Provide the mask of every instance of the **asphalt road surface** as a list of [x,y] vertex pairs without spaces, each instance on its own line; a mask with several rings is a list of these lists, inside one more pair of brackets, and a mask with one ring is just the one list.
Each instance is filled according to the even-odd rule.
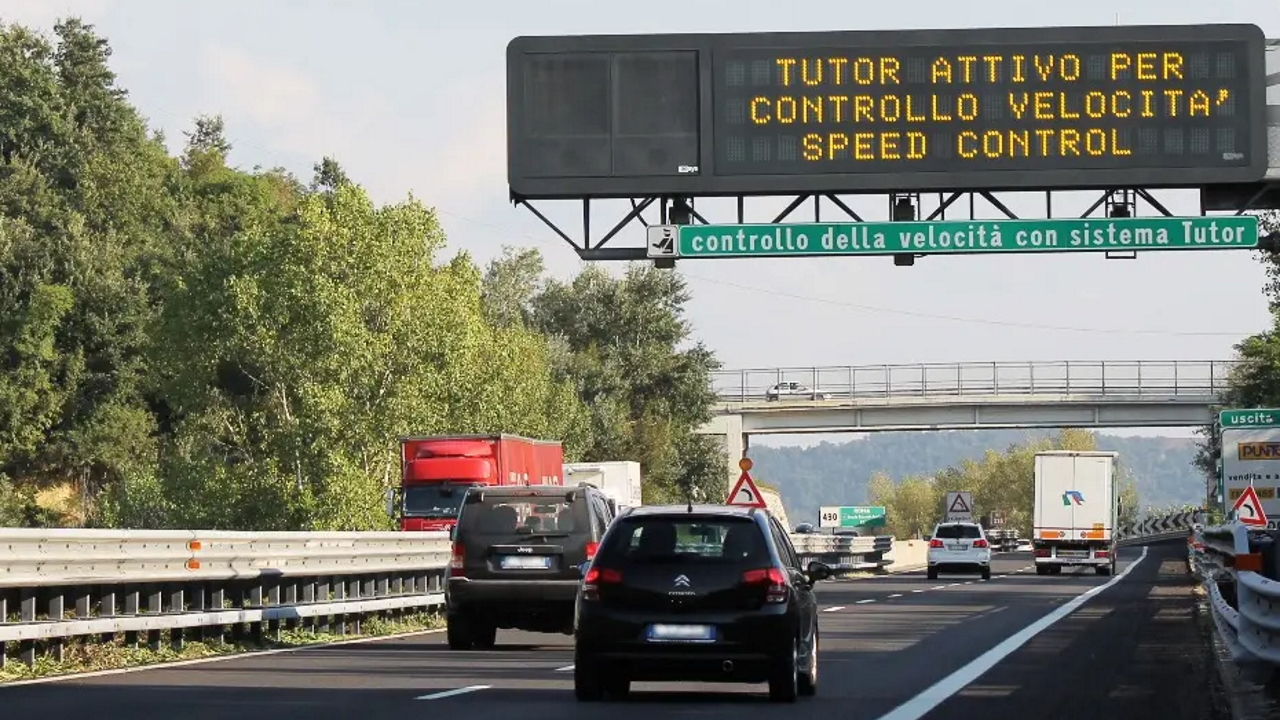
[[1118,579],[1098,577],[1092,571],[1037,577],[1028,553],[997,555],[991,581],[957,575],[929,582],[922,572],[821,584],[820,588],[822,644],[818,695],[792,705],[768,703],[764,686],[636,684],[628,702],[578,704],[572,696],[571,637],[501,631],[493,651],[449,652],[440,633],[32,685],[0,686],[0,719],[9,720],[82,716],[88,711],[98,720],[156,717],[202,720],[257,715],[275,720],[341,718],[372,720],[451,716],[473,720],[559,720],[585,718],[650,720],[656,716],[831,718],[846,720],[990,720],[1004,718],[1023,720],[1213,720],[1226,703],[1210,694],[1210,652],[1194,616],[1183,542],[1123,549]]

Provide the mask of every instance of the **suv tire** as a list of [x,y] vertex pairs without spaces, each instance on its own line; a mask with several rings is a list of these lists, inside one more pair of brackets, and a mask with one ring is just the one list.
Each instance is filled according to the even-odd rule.
[[799,695],[804,696],[816,696],[818,677],[819,647],[819,637],[815,629],[809,664],[806,671],[800,674],[798,687]]
[[799,694],[798,641],[793,639],[789,655],[776,659],[768,681],[769,687],[769,701],[780,703],[795,703]]
[[473,638],[470,625],[467,618],[460,613],[451,613],[446,615],[446,631],[447,643],[450,650],[470,650],[473,646]]

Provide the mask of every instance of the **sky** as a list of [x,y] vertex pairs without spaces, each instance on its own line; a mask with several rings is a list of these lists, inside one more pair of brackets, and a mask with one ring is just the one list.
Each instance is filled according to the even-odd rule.
[[[524,209],[510,206],[506,176],[505,48],[515,36],[611,33],[791,31],[1243,22],[1258,24],[1269,37],[1280,37],[1280,17],[1273,0],[1083,0],[1044,4],[1013,0],[915,0],[902,4],[814,0],[790,6],[770,0],[649,0],[642,4],[581,0],[458,2],[356,0],[0,0],[0,20],[50,30],[55,19],[74,14],[95,25],[114,47],[113,66],[132,101],[177,150],[196,115],[222,114],[234,147],[230,161],[244,168],[282,166],[307,178],[319,158],[333,155],[380,202],[394,202],[411,194],[438,209],[452,245],[485,262],[506,245],[537,246],[554,274],[567,277],[584,266],[569,247]],[[724,259],[681,263],[693,294],[688,313],[697,337],[718,354],[726,369],[966,362],[1075,360],[1226,360],[1236,342],[1268,325],[1262,266],[1250,251],[1144,253],[1134,260],[1108,260],[1100,255],[925,257],[913,267],[894,267],[890,258]],[[1199,214],[1194,193],[1156,193],[1175,214]],[[767,223],[786,200],[749,201],[747,219]],[[865,218],[885,219],[888,201],[881,196],[851,203]],[[732,223],[731,204],[699,203],[699,212]],[[1056,198],[1055,207],[1085,209],[1097,195]],[[552,207],[551,217],[567,224],[579,216],[578,206]],[[643,228],[634,225],[617,242],[641,243]],[[1015,198],[1010,207],[1031,214],[1037,207]],[[789,437],[762,439],[765,444],[796,443]]]

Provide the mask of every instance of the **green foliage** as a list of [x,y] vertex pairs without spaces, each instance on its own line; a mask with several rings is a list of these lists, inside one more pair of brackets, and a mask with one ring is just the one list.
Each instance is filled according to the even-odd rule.
[[[1214,423],[1196,430],[1201,439],[1193,462],[1205,479],[1207,489],[1215,488],[1218,477],[1217,467],[1221,452],[1216,415],[1217,410],[1233,408],[1274,407],[1280,404],[1280,252],[1267,250],[1258,253],[1267,271],[1268,282],[1263,291],[1268,303],[1272,318],[1270,328],[1260,333],[1249,337],[1235,345],[1237,363],[1227,375],[1225,387],[1219,396],[1219,405],[1215,409]],[[1280,213],[1270,211],[1259,219],[1264,232],[1280,233]]]
[[[969,458],[936,473],[908,475],[896,482],[885,472],[873,472],[867,484],[868,504],[886,506],[888,532],[897,537],[917,537],[928,533],[944,514],[946,492],[965,491],[972,493],[976,515],[984,515],[997,511],[1005,513],[1006,525],[1025,533],[1031,529],[1034,498],[1034,455],[1039,452],[1056,449],[1090,451],[1099,449],[1094,433],[1078,430],[1065,430],[1052,437],[1035,438],[1009,447],[1004,453],[988,449],[979,459]],[[1138,510],[1137,484],[1122,458],[1119,467],[1121,522],[1132,521]]]
[[486,269],[484,284],[485,311],[493,321],[509,327],[532,327],[549,336],[559,349],[555,359],[558,376],[571,381],[589,414],[589,442],[575,458],[585,461],[637,460],[643,469],[645,503],[679,502],[688,496],[712,498],[723,492],[726,462],[716,438],[695,434],[710,418],[715,399],[709,374],[719,366],[712,353],[699,343],[690,343],[691,330],[682,313],[689,294],[680,275],[641,264],[629,266],[622,278],[615,278],[599,267],[588,268],[568,282],[544,278],[542,260],[536,250],[507,250]]
[[[467,254],[440,258],[446,237],[434,211],[416,199],[378,207],[332,157],[319,161],[308,184],[282,170],[244,171],[226,165],[231,144],[220,116],[196,117],[180,157],[170,157],[114,84],[107,43],[82,23],[59,23],[52,41],[18,26],[0,26],[0,440],[0,525],[92,524],[113,526],[242,529],[366,529],[390,527],[382,509],[382,490],[398,482],[397,438],[405,434],[508,433],[562,440],[570,460],[638,459],[645,466],[647,498],[673,498],[684,486],[720,489],[725,465],[714,439],[693,432],[710,417],[712,354],[691,342],[682,309],[688,295],[679,275],[636,266],[618,280],[595,268],[567,281],[549,280],[536,251],[511,251],[482,273]],[[40,497],[55,491],[82,506],[60,517]]]
[[[807,448],[752,445],[752,457],[760,474],[776,484],[795,522],[816,522],[820,505],[857,505],[869,502],[869,481],[877,472],[894,481],[913,476],[933,477],[941,468],[962,466],[965,461],[981,463],[992,449],[1055,441],[1056,435],[1040,430],[960,430],[928,432],[879,432],[845,443],[823,443]],[[1121,471],[1145,502],[1162,506],[1201,503],[1204,488],[1190,461],[1196,447],[1192,438],[1126,437],[1099,434],[1094,437],[1098,449],[1119,453]]]

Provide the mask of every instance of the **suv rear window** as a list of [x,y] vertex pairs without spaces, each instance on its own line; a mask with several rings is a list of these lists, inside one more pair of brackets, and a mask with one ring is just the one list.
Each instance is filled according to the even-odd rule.
[[753,521],[743,518],[681,516],[675,517],[652,516],[619,519],[599,555],[601,562],[614,566],[634,564],[748,564],[754,566],[769,562],[768,547],[759,526]]
[[572,503],[566,501],[563,496],[505,496],[487,495],[481,502],[467,503],[462,514],[460,531],[470,535],[501,537],[532,535],[589,533],[591,529],[590,517],[585,496],[580,496]]
[[977,539],[982,538],[982,533],[978,525],[956,524],[939,525],[934,536],[941,539]]

